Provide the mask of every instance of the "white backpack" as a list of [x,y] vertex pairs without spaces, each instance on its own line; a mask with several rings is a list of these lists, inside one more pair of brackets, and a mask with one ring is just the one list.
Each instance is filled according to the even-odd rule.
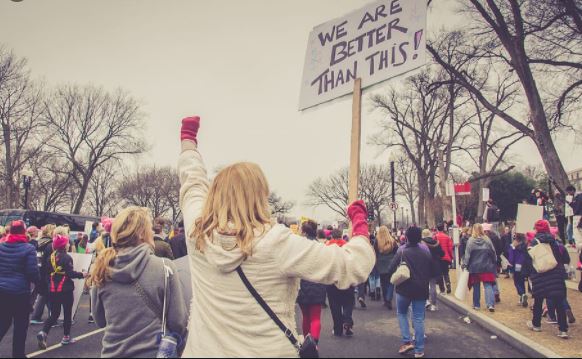
[[552,248],[550,244],[546,244],[540,243],[536,238],[537,245],[528,249],[529,254],[532,259],[533,266],[537,273],[545,273],[550,271],[554,269],[559,265],[553,253]]

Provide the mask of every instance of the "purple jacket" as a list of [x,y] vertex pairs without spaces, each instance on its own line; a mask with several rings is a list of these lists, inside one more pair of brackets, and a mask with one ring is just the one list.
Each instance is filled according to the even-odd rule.
[[508,257],[509,262],[515,269],[516,265],[520,265],[523,267],[526,263],[527,253],[527,249],[526,245],[523,243],[516,248],[512,246],[509,247],[509,259]]

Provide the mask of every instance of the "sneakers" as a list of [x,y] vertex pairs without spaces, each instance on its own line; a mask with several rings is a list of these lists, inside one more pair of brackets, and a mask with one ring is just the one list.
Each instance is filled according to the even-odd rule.
[[[452,292],[452,288],[450,283],[447,283],[446,286],[447,290],[446,288],[446,292],[449,296]],[[424,357],[424,352],[423,355]]]
[[576,318],[574,316],[572,311],[571,310],[567,310],[566,313],[568,320],[569,324],[575,324],[576,322]]
[[536,327],[532,324],[534,323],[530,321],[528,323],[527,321],[527,326],[529,329],[530,330],[534,332],[542,332],[542,329],[540,327]]
[[497,303],[501,303],[501,301],[500,294],[495,294],[495,302]]
[[47,348],[47,334],[41,331],[37,334],[38,348],[41,350],[46,350]]
[[417,358],[424,358],[425,356],[425,354],[423,353],[415,353],[414,357]]
[[415,349],[415,347],[412,343],[409,343],[402,345],[399,350],[399,354],[401,355],[405,355],[409,353]]
[[567,332],[560,332],[558,335],[559,338],[564,339],[569,339],[569,336]]
[[39,320],[33,320],[35,319],[31,320],[30,319],[30,324],[33,325],[39,325],[44,324],[44,322]]
[[76,341],[69,336],[64,336],[61,342],[61,346],[62,344],[63,346],[72,344]]
[[89,324],[94,324],[95,322],[94,318],[91,316],[89,316],[88,321]]
[[358,297],[358,301],[362,309],[366,309],[367,307],[366,303],[365,302],[364,298],[360,297],[359,299]]
[[473,310],[478,311],[482,310],[481,309],[480,307],[473,307]]
[[488,310],[490,313],[494,313],[495,311],[495,307],[491,306],[490,307],[489,305]]
[[435,312],[437,311],[437,307],[434,305],[430,305],[429,307],[429,311],[431,312]]
[[344,325],[344,328],[346,337],[353,337],[354,335],[353,329],[352,326],[346,325]]
[[548,318],[546,321],[547,324],[553,325],[557,325],[558,323],[558,321],[556,319]]
[[343,330],[340,332],[336,333],[335,331],[336,330],[332,331],[332,336],[337,337],[343,337]]
[[522,294],[521,301],[522,302],[521,305],[525,308],[529,307],[528,306],[528,296],[524,294],[523,296]]
[[425,305],[425,309],[428,310],[430,308],[431,304],[430,300],[429,302],[428,300]]

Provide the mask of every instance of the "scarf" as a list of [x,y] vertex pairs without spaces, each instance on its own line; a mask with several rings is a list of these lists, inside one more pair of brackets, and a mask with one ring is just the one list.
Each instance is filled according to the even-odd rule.
[[11,234],[7,236],[6,243],[28,243],[29,241],[27,235],[23,234],[24,235],[18,234]]

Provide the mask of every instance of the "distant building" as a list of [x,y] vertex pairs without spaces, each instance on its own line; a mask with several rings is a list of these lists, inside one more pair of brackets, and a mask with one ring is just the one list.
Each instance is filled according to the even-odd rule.
[[570,182],[578,191],[582,191],[582,168],[575,170],[568,173],[568,177],[570,181]]

